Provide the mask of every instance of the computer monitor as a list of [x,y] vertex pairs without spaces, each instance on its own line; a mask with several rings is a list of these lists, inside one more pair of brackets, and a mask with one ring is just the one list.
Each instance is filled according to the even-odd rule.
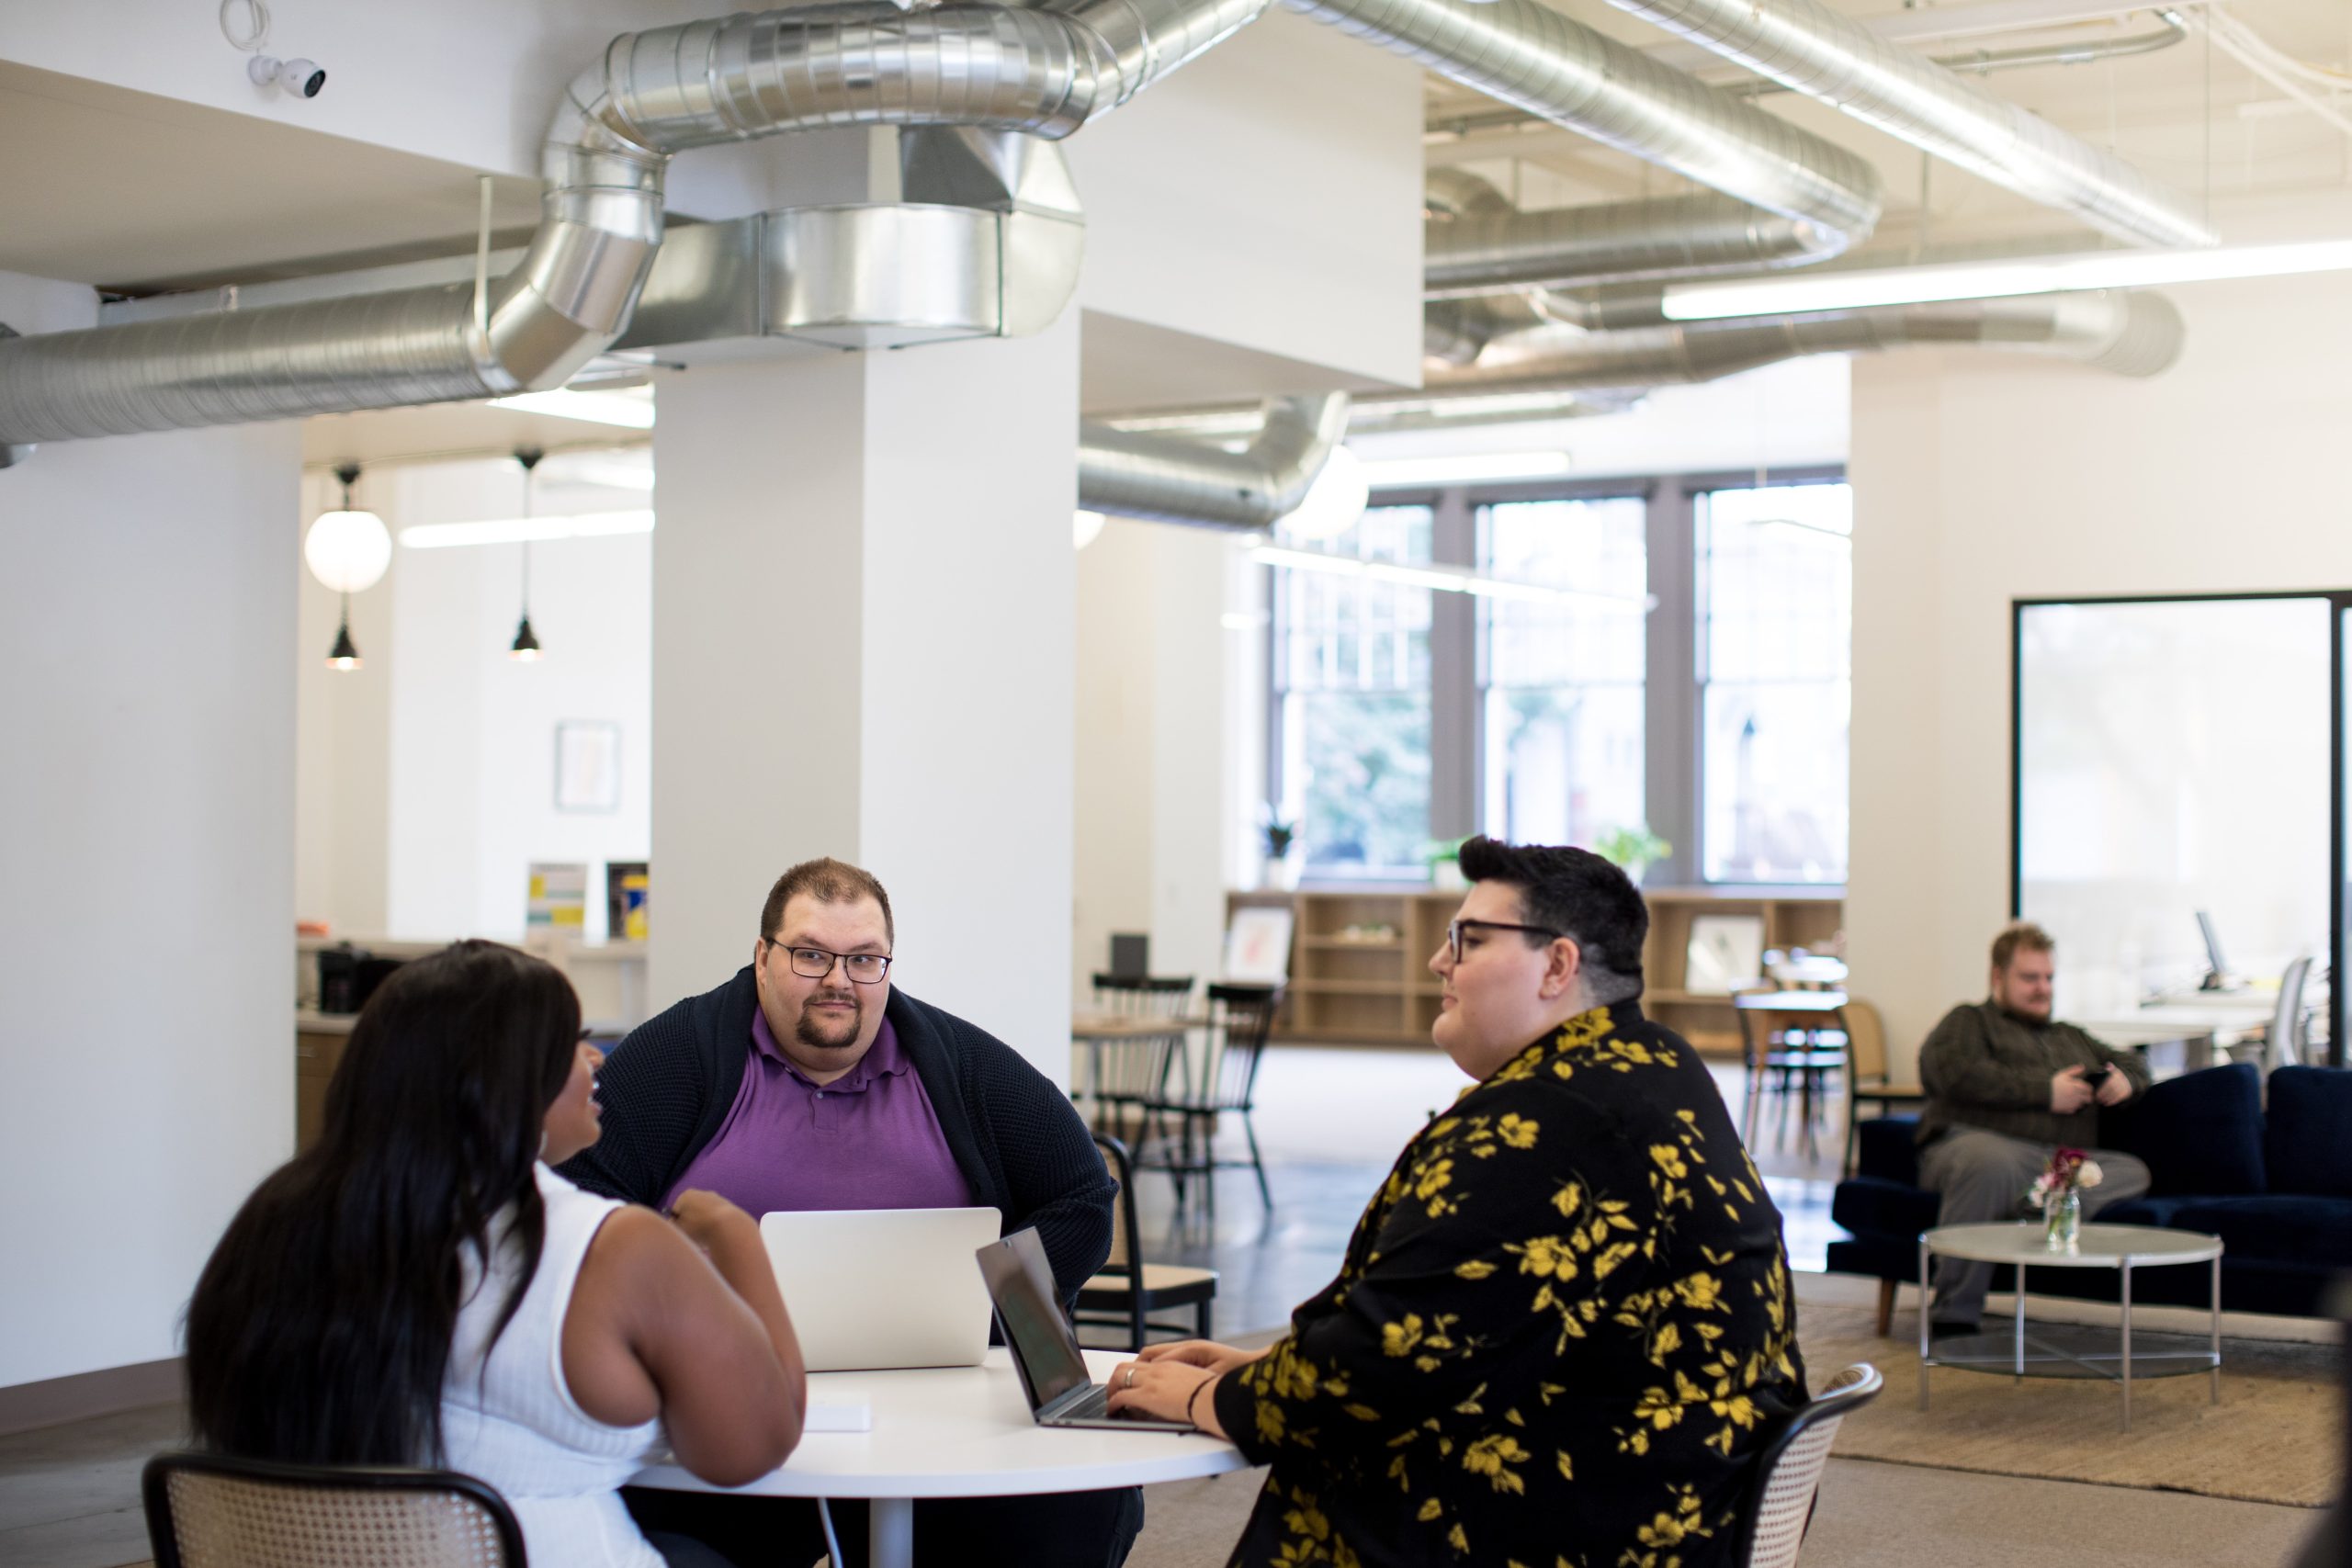
[[2212,920],[2208,912],[2200,909],[2195,913],[2209,962],[2209,970],[2200,982],[2199,989],[2219,990],[2225,987],[2227,969]]

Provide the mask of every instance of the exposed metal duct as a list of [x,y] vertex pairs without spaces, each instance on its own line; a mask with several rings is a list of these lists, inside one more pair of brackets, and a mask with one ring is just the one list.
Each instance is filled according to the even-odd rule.
[[1646,200],[1433,220],[1425,229],[1425,294],[1438,299],[1527,287],[1567,287],[1604,282],[1691,277],[1806,264],[1823,259],[1814,227],[1716,194],[1700,193]]
[[0,446],[492,397],[557,387],[624,332],[662,239],[662,178],[669,156],[680,151],[831,124],[958,125],[1059,138],[1132,96],[1256,17],[1268,0],[1064,0],[1041,10],[966,4],[907,12],[877,0],[859,0],[695,22],[620,36],[571,85],[551,122],[543,154],[542,224],[520,264],[483,292],[449,285],[0,341]]
[[1350,400],[1343,392],[1277,400],[1267,408],[1261,425],[1248,448],[1236,454],[1177,435],[1136,432],[1099,423],[1081,423],[1079,454],[1079,505],[1086,510],[1174,523],[1242,529],[1267,528],[1295,509],[1348,430]]
[[1917,344],[1973,344],[2051,355],[2136,378],[2155,376],[2176,361],[2185,337],[2181,317],[2169,300],[2154,293],[2109,291],[1868,309],[1839,313],[1731,319],[1575,335],[1555,347],[1526,340],[1522,356],[1431,376],[1422,397],[1487,396],[1514,391],[1593,391],[1700,382],[1811,354],[1874,351]]
[[2106,232],[2140,243],[2171,246],[2211,245],[2217,236],[2183,197],[2131,165],[1813,0],[1608,0],[1616,8],[1658,24],[1722,55],[2034,200],[2077,213]]
[[1698,183],[1792,220],[1807,254],[1825,258],[1860,242],[1876,223],[1882,205],[1881,182],[1871,164],[1834,144],[1651,60],[1533,0],[1467,5],[1455,0],[1283,0],[1292,9],[1369,40],[1508,104],[1688,176]]

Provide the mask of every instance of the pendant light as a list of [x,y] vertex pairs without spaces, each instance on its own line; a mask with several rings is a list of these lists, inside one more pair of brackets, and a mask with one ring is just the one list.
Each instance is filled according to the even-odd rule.
[[[528,611],[531,542],[527,536],[522,541],[521,611],[515,636],[510,649],[510,657],[518,662],[536,662],[543,657],[541,647],[531,626]],[[535,469],[544,454],[540,447],[517,448],[514,456],[524,470],[524,516],[526,525],[535,514]]]
[[350,594],[368,589],[381,580],[390,565],[392,541],[379,516],[353,507],[352,488],[360,475],[359,464],[345,462],[334,470],[342,489],[342,508],[323,513],[313,522],[304,538],[304,558],[315,580],[342,596],[341,618],[336,637],[326,660],[338,672],[359,669],[362,660],[349,630]]

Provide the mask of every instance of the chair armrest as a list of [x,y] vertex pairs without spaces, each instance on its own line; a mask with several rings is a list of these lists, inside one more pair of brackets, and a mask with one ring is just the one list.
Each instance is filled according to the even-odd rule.
[[1862,1121],[1859,1125],[1857,1174],[1913,1187],[1920,1185],[1916,1138],[1920,1118],[1914,1116],[1887,1116]]

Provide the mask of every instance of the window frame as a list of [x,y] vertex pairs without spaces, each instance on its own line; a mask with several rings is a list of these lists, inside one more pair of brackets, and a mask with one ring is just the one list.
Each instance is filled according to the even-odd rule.
[[[1658,602],[1647,617],[1645,644],[1645,800],[1649,829],[1674,845],[1674,853],[1649,868],[1654,886],[1758,888],[1766,885],[1704,880],[1702,836],[1704,790],[1700,645],[1698,496],[1711,491],[1851,482],[1845,463],[1768,468],[1374,489],[1369,506],[1428,506],[1432,513],[1431,562],[1475,569],[1478,509],[1498,503],[1637,498],[1645,501],[1648,591]],[[1442,841],[1483,830],[1485,721],[1476,605],[1466,593],[1433,592],[1430,635],[1431,760],[1430,839]],[[1263,633],[1265,799],[1284,798],[1279,571],[1269,564],[1261,581],[1269,610]],[[1426,889],[1427,881],[1327,883],[1319,879],[1309,885],[1342,890]],[[1843,884],[1806,885],[1810,893],[1842,894]]]

